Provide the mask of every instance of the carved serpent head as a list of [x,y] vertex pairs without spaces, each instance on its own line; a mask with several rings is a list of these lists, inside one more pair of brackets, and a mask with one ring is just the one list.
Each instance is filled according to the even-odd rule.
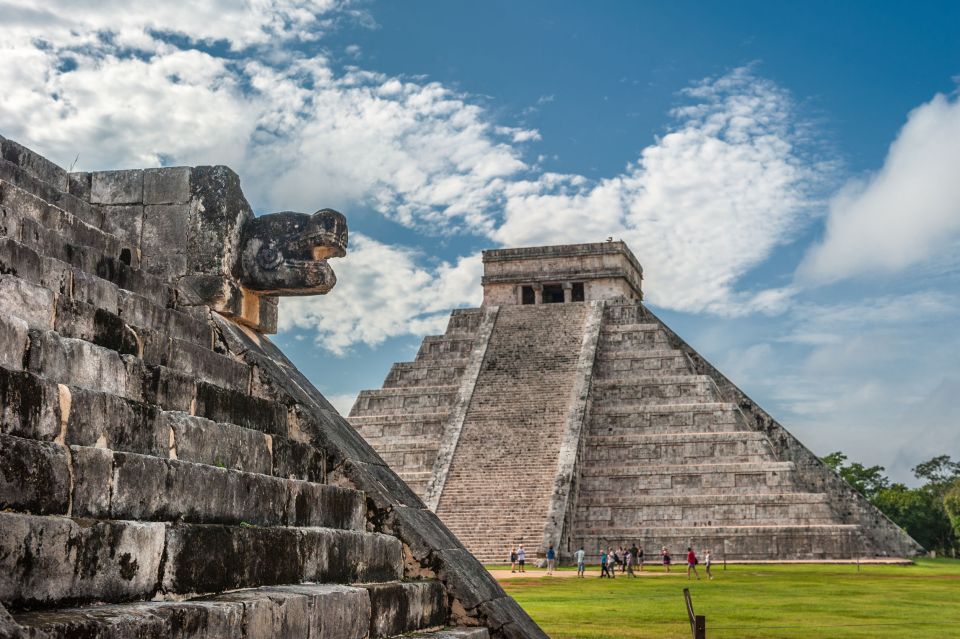
[[336,276],[327,262],[328,258],[345,256],[348,240],[348,231],[345,216],[331,209],[323,209],[311,215],[293,212],[281,212],[250,219],[243,227],[240,252],[240,282],[249,289],[266,294],[283,296],[325,294],[336,284]]

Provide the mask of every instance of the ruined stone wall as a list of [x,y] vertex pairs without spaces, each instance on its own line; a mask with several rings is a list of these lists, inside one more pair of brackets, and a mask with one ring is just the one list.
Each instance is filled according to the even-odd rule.
[[[71,175],[16,143],[0,138],[0,541],[0,635],[18,637],[181,637],[311,636],[363,639],[459,625],[456,637],[543,637],[542,633],[451,534],[263,333],[240,324],[216,293],[223,288],[191,286],[191,273],[200,272],[230,286],[237,281],[228,247],[236,236],[232,223],[250,214],[238,184],[225,167],[190,168],[190,200],[185,204],[183,170]],[[188,247],[214,232],[217,240],[181,254],[177,245],[164,252],[163,207],[173,216],[188,210]]]

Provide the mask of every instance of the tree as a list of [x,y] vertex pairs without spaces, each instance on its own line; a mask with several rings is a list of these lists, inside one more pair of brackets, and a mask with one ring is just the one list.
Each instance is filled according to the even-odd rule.
[[945,509],[949,517],[956,537],[960,540],[960,478],[951,483],[945,493],[943,501]]
[[943,553],[951,553],[955,545],[955,538],[953,528],[944,508],[944,502],[938,494],[926,487],[911,489],[903,484],[897,483],[881,490],[870,500],[873,504],[925,548]]
[[949,455],[940,455],[920,464],[911,469],[917,478],[925,481],[927,485],[940,489],[944,492],[955,480],[960,479],[960,462],[954,462]]
[[881,466],[864,467],[860,462],[845,463],[848,459],[846,455],[840,451],[835,451],[821,459],[855,489],[866,497],[871,498],[881,490],[887,488],[890,484],[889,480],[884,474],[885,468]]

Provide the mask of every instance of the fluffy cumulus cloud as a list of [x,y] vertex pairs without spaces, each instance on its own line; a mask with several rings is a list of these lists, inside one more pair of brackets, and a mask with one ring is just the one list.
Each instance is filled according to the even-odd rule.
[[442,332],[446,324],[450,306],[479,305],[479,287],[474,284],[479,279],[481,268],[479,256],[463,258],[453,264],[445,262],[429,267],[419,265],[423,256],[412,250],[381,243],[361,235],[351,237],[352,249],[348,258],[334,263],[338,281],[335,297],[287,298],[283,300],[280,316],[282,330],[302,328],[317,332],[316,343],[334,354],[342,354],[354,343],[377,344],[390,337],[412,333],[416,335]]
[[[175,164],[226,163],[243,175],[245,191],[259,210],[365,206],[428,237],[461,232],[498,245],[599,241],[611,235],[626,240],[645,264],[647,299],[665,308],[726,314],[781,311],[794,293],[792,289],[738,290],[738,282],[806,222],[823,174],[807,154],[790,95],[746,68],[691,85],[664,132],[617,175],[594,181],[579,175],[542,173],[525,161],[525,146],[539,139],[538,131],[499,124],[476,100],[431,81],[385,75],[333,60],[315,42],[346,21],[365,18],[347,2],[297,0],[192,3],[123,2],[45,3],[43,10],[23,0],[0,0],[0,85],[6,88],[0,107],[0,131],[78,169]],[[433,261],[418,251],[358,237],[348,258],[340,262],[337,304],[305,299],[284,303],[285,326],[315,329],[320,345],[340,354],[355,343],[375,344],[392,336],[442,329],[442,310],[478,301],[479,255],[465,255],[450,263]]]
[[505,221],[492,236],[504,244],[599,241],[610,235],[626,240],[644,264],[648,300],[655,304],[676,310],[732,313],[779,310],[790,296],[788,289],[766,290],[753,293],[737,292],[735,284],[746,272],[766,259],[776,246],[792,238],[792,232],[807,220],[823,174],[817,163],[805,155],[792,99],[786,92],[743,67],[724,76],[703,81],[684,92],[691,105],[675,109],[673,126],[620,175],[594,183],[574,175],[542,175],[535,181],[516,182],[507,188]]
[[832,201],[823,241],[810,250],[799,271],[801,278],[814,281],[833,281],[853,276],[896,273],[912,266],[925,263],[957,247],[960,236],[960,182],[957,178],[957,168],[960,164],[960,99],[937,95],[929,102],[914,109],[890,149],[882,168],[875,175],[849,183]]

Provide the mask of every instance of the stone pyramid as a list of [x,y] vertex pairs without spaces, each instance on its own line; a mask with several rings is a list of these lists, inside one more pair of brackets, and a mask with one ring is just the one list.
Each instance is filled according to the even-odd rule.
[[641,265],[623,242],[484,251],[483,307],[453,311],[445,335],[425,338],[414,362],[394,364],[380,390],[361,391],[349,416],[349,421],[481,561],[506,562],[511,547],[521,543],[541,556],[553,544],[566,559],[582,545],[595,561],[600,548],[640,544],[650,559],[665,545],[677,555],[689,547],[712,550],[716,560],[822,560],[877,556],[911,556],[923,551],[914,540],[879,512],[643,305]]
[[336,282],[326,258],[343,256],[348,241],[345,218],[329,209],[311,215],[284,213],[254,218],[235,174],[225,167],[172,168],[71,174],[20,145],[0,137],[0,551],[0,637],[118,637],[358,639],[416,634],[444,639],[525,638],[546,636],[268,338],[276,323],[278,295],[326,293]]

